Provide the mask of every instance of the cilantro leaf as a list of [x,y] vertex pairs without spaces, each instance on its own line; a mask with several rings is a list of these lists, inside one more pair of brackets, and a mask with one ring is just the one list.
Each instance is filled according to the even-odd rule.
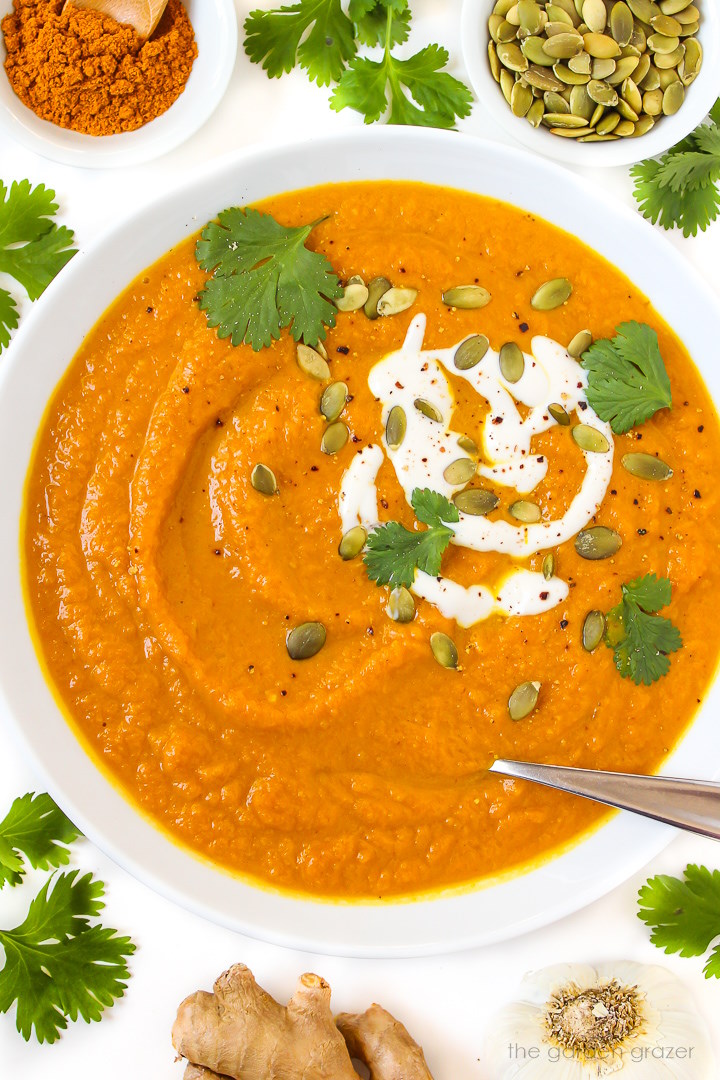
[[352,23],[342,10],[341,0],[300,0],[295,4],[268,11],[256,10],[249,13],[244,25],[246,35],[244,49],[253,63],[260,63],[270,78],[279,77],[299,63],[311,79],[321,85],[326,85],[340,77],[346,62],[354,56],[356,51]]
[[15,799],[7,815],[0,823],[0,889],[6,883],[13,885],[20,883],[23,872],[23,861],[19,853],[23,853],[32,867],[45,870],[67,864],[69,860],[69,851],[64,845],[72,842],[80,835],[79,831],[47,794],[34,795],[30,793]]
[[[369,46],[381,45],[383,48],[388,40],[391,46],[404,43],[409,36],[411,15],[407,0],[350,0],[347,13],[355,25],[357,37],[362,44]],[[388,9],[392,9],[393,19],[387,20]]]
[[670,619],[657,615],[658,611],[669,604],[671,596],[671,584],[668,579],[649,574],[621,586],[622,600],[607,615],[606,644],[613,649],[616,667],[622,677],[631,678],[636,685],[650,685],[668,673],[670,665],[668,655],[682,647],[682,640],[679,632]]
[[272,216],[253,209],[235,207],[219,213],[219,221],[206,226],[196,247],[196,257],[202,268],[212,274],[200,296],[200,308],[206,311],[209,326],[218,328],[218,337],[230,337],[233,345],[248,342],[256,352],[279,337],[282,329],[289,326],[294,339],[314,345],[325,336],[324,325],[335,326],[336,307],[330,301],[342,295],[342,288],[326,257],[305,247],[305,242],[318,222],[298,227],[283,227]]
[[429,489],[414,489],[411,500],[417,519],[430,527],[425,531],[413,531],[394,521],[378,526],[369,533],[364,561],[369,577],[379,585],[386,585],[411,587],[418,569],[434,576],[439,576],[442,556],[455,532],[444,523],[459,521],[458,510],[445,497]]
[[102,908],[103,884],[88,874],[78,878],[78,870],[59,876],[47,882],[32,902],[25,921],[13,930],[0,930],[0,942],[5,952],[5,965],[0,971],[0,1012],[7,1012],[17,1001],[17,1029],[27,1041],[34,1030],[39,1042],[54,1042],[71,1019],[99,1020],[104,1009],[124,993],[129,975],[126,960],[136,949],[129,938],[117,936],[117,931],[88,923]]
[[[50,282],[75,253],[72,231],[65,227],[59,227],[51,220],[58,208],[54,192],[42,185],[32,188],[28,180],[12,183],[10,189],[0,180],[0,272],[9,274],[25,289],[31,301],[37,299]],[[0,351],[9,344],[11,331],[18,326],[18,313],[15,301],[7,290],[0,288]]]
[[[639,906],[638,917],[652,930],[651,942],[667,954],[676,953],[683,957],[701,956],[713,941],[720,936],[720,871],[710,871],[705,866],[687,865],[682,879],[660,874],[652,878],[640,889],[638,900]],[[711,952],[704,969],[706,978],[720,978],[720,943]]]
[[598,339],[583,355],[581,365],[588,373],[587,400],[600,418],[611,423],[612,430],[617,434],[623,434],[632,427],[642,423],[660,409],[672,407],[670,382],[659,350],[656,332],[649,326],[633,321],[619,325],[614,339]]

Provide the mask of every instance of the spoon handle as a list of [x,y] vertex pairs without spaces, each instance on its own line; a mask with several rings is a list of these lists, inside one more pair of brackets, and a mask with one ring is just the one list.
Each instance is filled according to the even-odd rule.
[[490,771],[513,777],[529,780],[617,808],[627,810],[693,832],[720,840],[720,783],[647,775],[637,775],[497,759]]

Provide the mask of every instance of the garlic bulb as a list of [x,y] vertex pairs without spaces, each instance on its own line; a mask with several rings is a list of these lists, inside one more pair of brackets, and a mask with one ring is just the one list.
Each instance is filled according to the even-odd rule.
[[527,976],[521,985],[519,1000],[505,1007],[492,1021],[484,1053],[488,1074],[495,1080],[591,1080],[620,1074],[616,1080],[708,1080],[716,1075],[707,1027],[697,1014],[683,984],[665,968],[618,961],[593,967],[585,965],[556,965]]

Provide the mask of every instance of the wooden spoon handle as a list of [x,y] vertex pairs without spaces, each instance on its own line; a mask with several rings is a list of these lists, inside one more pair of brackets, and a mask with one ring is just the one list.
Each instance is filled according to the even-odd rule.
[[156,27],[167,5],[167,0],[66,0],[65,8],[70,2],[76,7],[96,10],[113,18],[120,23],[132,26],[141,38],[147,39]]

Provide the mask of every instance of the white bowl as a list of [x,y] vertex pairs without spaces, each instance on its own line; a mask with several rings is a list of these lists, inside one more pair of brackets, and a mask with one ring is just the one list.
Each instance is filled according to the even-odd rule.
[[554,135],[544,127],[533,128],[526,120],[513,114],[490,70],[487,52],[489,38],[488,21],[496,0],[464,0],[461,17],[461,31],[465,64],[470,81],[481,104],[511,137],[528,148],[565,163],[586,167],[627,165],[661,154],[689,134],[706,116],[718,96],[719,88],[718,71],[720,67],[720,8],[717,0],[695,0],[700,6],[702,16],[697,37],[703,48],[703,64],[699,75],[687,89],[684,103],[675,115],[660,117],[650,132],[636,138],[621,138],[615,141],[595,143],[579,143],[575,140]]
[[[194,29],[198,53],[184,91],[166,112],[137,130],[106,136],[92,136],[64,129],[40,118],[17,98],[2,67],[0,73],[0,126],[11,136],[38,154],[67,165],[91,168],[108,168],[138,164],[160,156],[184,142],[206,122],[223,97],[233,70],[237,51],[238,25],[233,0],[183,0]],[[13,9],[12,0],[0,0],[0,19]],[[0,33],[0,65],[4,64],[6,53],[3,39]]]
[[[569,230],[610,259],[642,289],[696,357],[715,400],[720,400],[720,367],[713,362],[720,333],[720,309],[710,290],[661,235],[633,212],[610,203],[599,189],[590,193],[595,212],[588,214],[588,186],[558,167],[518,151],[448,132],[380,128],[286,147],[262,149],[212,164],[78,254],[27,315],[0,368],[0,456],[3,496],[0,541],[0,716],[32,755],[54,797],[91,840],[138,878],[185,907],[244,933],[283,945],[345,955],[417,955],[463,948],[522,933],[575,910],[613,888],[647,862],[674,834],[669,828],[628,815],[618,816],[567,852],[516,878],[414,901],[371,903],[316,902],[250,885],[203,860],[168,839],[100,772],[65,720],[42,673],[28,627],[19,570],[18,543],[24,484],[35,438],[49,398],[86,333],[121,290],[150,263],[227,206],[318,183],[364,179],[409,179],[453,186],[508,201]],[[665,768],[669,773],[710,779],[720,761],[720,687],[716,681],[694,724]]]

